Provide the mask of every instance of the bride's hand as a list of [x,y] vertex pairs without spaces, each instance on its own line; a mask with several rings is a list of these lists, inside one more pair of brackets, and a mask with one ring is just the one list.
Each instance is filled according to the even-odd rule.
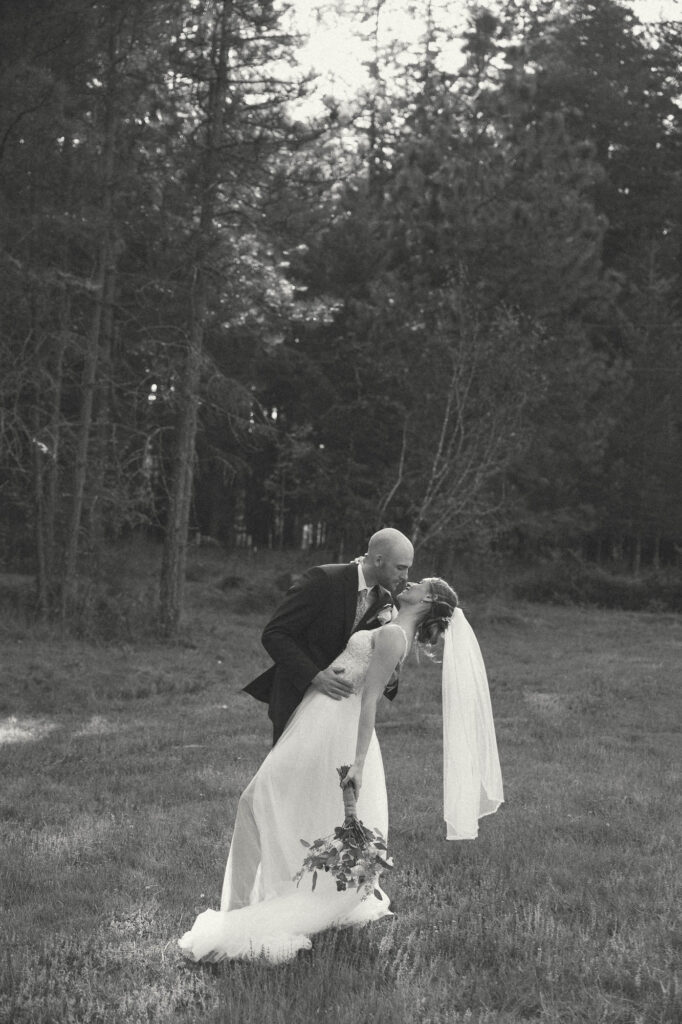
[[361,768],[353,764],[347,773],[343,781],[343,788],[349,785],[353,785],[356,799],[358,798],[362,784],[362,778],[363,774]]

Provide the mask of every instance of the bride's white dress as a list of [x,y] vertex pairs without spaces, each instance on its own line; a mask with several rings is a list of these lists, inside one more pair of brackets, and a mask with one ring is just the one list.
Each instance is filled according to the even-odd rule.
[[[338,893],[332,876],[319,871],[315,891],[311,889],[312,876],[306,873],[298,888],[293,879],[307,852],[302,844],[330,834],[343,820],[343,802],[337,767],[354,763],[362,690],[377,631],[362,630],[354,633],[333,666],[344,668],[344,678],[352,682],[356,692],[339,702],[309,688],[279,739],[240,798],[224,881],[220,911],[207,910],[198,916],[193,926],[178,942],[183,953],[191,959],[217,961],[226,958],[262,958],[280,963],[311,947],[310,936],[328,928],[363,924],[390,914],[388,897],[380,889],[381,899],[371,894],[363,900],[355,888]],[[388,837],[388,810],[384,771],[379,744],[374,733],[367,753],[356,811],[366,826]],[[385,627],[402,629],[394,624]]]

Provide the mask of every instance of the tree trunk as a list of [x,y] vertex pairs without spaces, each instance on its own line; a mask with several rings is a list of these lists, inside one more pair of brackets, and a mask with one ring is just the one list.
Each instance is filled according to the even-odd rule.
[[173,477],[160,581],[160,627],[165,636],[174,633],[179,625],[183,607],[187,541],[193,482],[200,376],[209,292],[207,272],[213,239],[213,222],[217,198],[228,79],[229,21],[232,10],[232,0],[223,0],[220,9],[220,20],[214,27],[211,65],[214,74],[209,86],[207,119],[205,129],[206,140],[200,177],[201,186],[200,213],[196,244],[196,260],[191,298],[190,319],[181,401],[178,419]]
[[[44,507],[43,512],[46,584],[47,590],[47,614],[53,614],[55,610],[57,559],[57,530],[60,488],[60,460],[64,363],[72,317],[71,290],[66,284],[59,295],[59,314],[55,353],[49,370],[51,389],[48,434],[49,459],[45,473]],[[73,142],[70,131],[66,130],[63,151],[65,209],[71,209],[74,198],[73,173]],[[71,250],[70,235],[66,233],[62,244],[61,265],[66,272],[71,268]]]
[[611,555],[612,563],[617,566],[623,561],[623,538],[620,536],[612,536],[611,541]]
[[194,463],[201,357],[203,345],[203,331],[206,303],[205,282],[198,286],[193,307],[193,321],[188,344],[180,408],[177,425],[175,458],[161,573],[161,591],[160,622],[162,631],[166,636],[174,633],[178,627],[183,606],[187,544],[194,472]]
[[36,579],[36,595],[38,610],[41,617],[46,618],[48,613],[49,599],[49,591],[47,567],[46,562],[44,488],[44,478],[43,467],[44,455],[37,442],[40,430],[38,419],[38,407],[36,403],[33,412],[33,429],[34,441],[33,445],[34,467],[35,513],[35,535],[37,568]]
[[53,591],[56,568],[56,528],[58,513],[59,487],[59,465],[61,430],[61,416],[64,356],[66,345],[66,326],[70,312],[70,303],[67,291],[63,305],[64,314],[60,330],[52,381],[52,395],[49,434],[50,459],[47,473],[46,494],[44,513],[45,543],[45,558],[47,578],[50,586],[50,610],[55,611],[52,606],[54,595]]
[[75,595],[78,558],[93,413],[93,408],[97,379],[101,332],[109,278],[113,272],[114,254],[112,242],[112,223],[117,125],[115,106],[117,37],[112,13],[108,46],[108,85],[105,104],[102,164],[102,238],[98,255],[98,265],[94,288],[95,301],[90,328],[86,342],[85,363],[83,373],[81,411],[75,458],[71,512],[67,536],[64,567],[61,585],[61,619],[65,620]]
[[662,540],[660,532],[656,532],[654,540],[652,559],[653,567],[655,570],[659,570],[661,565],[661,540]]
[[634,539],[633,557],[632,566],[632,570],[634,578],[639,578],[641,572],[642,552],[642,538],[641,533],[637,533]]
[[111,383],[111,359],[113,328],[113,314],[117,277],[115,261],[111,259],[104,290],[100,344],[98,383],[95,391],[96,403],[96,438],[92,485],[91,490],[92,495],[88,517],[89,549],[95,565],[99,566],[101,560],[104,528],[103,519],[103,496],[106,473],[110,456],[109,442],[111,433],[111,414],[110,405]]

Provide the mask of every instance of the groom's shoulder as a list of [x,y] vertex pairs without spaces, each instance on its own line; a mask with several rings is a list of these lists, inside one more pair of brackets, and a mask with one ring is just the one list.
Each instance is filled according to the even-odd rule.
[[339,583],[344,581],[353,575],[355,567],[352,563],[331,563],[312,567],[306,573],[312,576],[324,576],[330,583]]
[[331,576],[340,576],[348,573],[352,567],[352,563],[332,563],[328,564],[325,564],[313,567],[315,569],[320,570]]
[[311,582],[320,583],[344,579],[352,572],[353,566],[347,563],[340,564],[327,564],[310,566],[299,574],[289,576],[294,588],[299,589],[301,586]]
[[325,584],[334,587],[342,587],[350,581],[357,583],[357,570],[354,563],[330,563],[311,567],[304,572],[301,578],[301,582],[307,581],[311,583],[316,581],[320,584]]

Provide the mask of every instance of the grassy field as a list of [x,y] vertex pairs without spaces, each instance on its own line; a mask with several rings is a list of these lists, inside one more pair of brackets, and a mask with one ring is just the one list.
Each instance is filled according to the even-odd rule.
[[385,882],[397,916],[359,931],[325,934],[291,965],[188,965],[177,952],[176,940],[204,907],[217,905],[237,798],[270,746],[265,709],[238,691],[267,661],[258,636],[274,593],[264,585],[218,589],[219,568],[208,559],[192,569],[189,620],[180,644],[76,642],[7,620],[0,630],[0,893],[3,905],[0,1022],[96,1024],[171,1022],[394,1024],[510,1024],[527,1020],[559,1024],[661,1024],[680,1020],[679,961],[682,944],[676,862],[680,847],[679,694],[682,618],[671,615],[596,611],[478,600],[467,608],[488,665],[506,795],[504,808],[483,822],[478,841],[458,844],[443,840],[438,666],[409,663],[396,704],[383,703],[378,728],[388,778],[394,872]]

